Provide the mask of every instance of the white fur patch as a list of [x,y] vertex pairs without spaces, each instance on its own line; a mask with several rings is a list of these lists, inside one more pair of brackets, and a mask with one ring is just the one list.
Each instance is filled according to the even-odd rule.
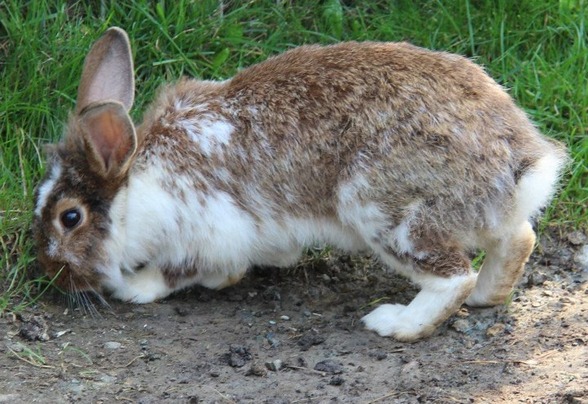
[[[106,248],[112,258],[102,271],[108,278],[106,286],[115,296],[137,302],[143,302],[162,297],[176,290],[192,284],[203,284],[214,287],[225,283],[230,279],[238,279],[251,264],[251,255],[254,249],[256,226],[251,216],[238,207],[230,195],[219,191],[208,195],[194,189],[190,180],[183,177],[170,178],[161,167],[154,166],[145,172],[131,178],[127,189],[118,194],[112,204],[111,215],[114,224]],[[158,271],[163,267],[173,267],[180,271],[178,283],[172,290]],[[197,271],[193,277],[183,277],[181,272],[195,267]],[[173,191],[165,190],[162,186],[171,182],[177,188]],[[138,264],[147,264],[148,268],[133,272]],[[141,294],[139,284],[145,284],[145,292]],[[181,191],[183,196],[181,201],[174,192]],[[133,292],[126,292],[130,287]]]
[[57,241],[53,238],[51,238],[48,244],[46,252],[47,256],[51,258],[56,258],[58,255],[58,249],[59,247]]
[[184,127],[190,139],[195,142],[198,143],[203,154],[210,156],[215,153],[222,151],[222,146],[225,146],[229,144],[234,128],[230,123],[220,120],[201,120],[194,122],[187,120],[183,120],[178,123]]
[[55,162],[51,167],[51,171],[49,176],[40,186],[38,190],[38,195],[35,209],[34,214],[37,216],[41,216],[42,211],[46,204],[49,196],[55,185],[62,173],[62,169],[60,165]]
[[376,203],[362,203],[356,195],[370,186],[365,177],[360,175],[356,177],[351,181],[340,187],[338,194],[339,198],[338,214],[343,222],[352,228],[356,229],[369,246],[383,258],[389,266],[406,275],[412,271],[411,267],[403,264],[386,252],[391,248],[399,255],[409,254],[422,259],[426,254],[415,250],[410,234],[410,225],[415,213],[420,209],[422,201],[416,200],[404,208],[405,219],[398,224],[390,222],[389,218]]

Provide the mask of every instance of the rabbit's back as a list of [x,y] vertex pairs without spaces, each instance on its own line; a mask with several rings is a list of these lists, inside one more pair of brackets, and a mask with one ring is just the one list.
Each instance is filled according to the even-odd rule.
[[[451,229],[491,226],[511,204],[517,180],[525,169],[552,147],[536,130],[507,94],[478,66],[460,56],[421,49],[405,43],[344,43],[339,45],[301,47],[244,70],[232,79],[221,83],[184,81],[168,89],[156,103],[159,113],[148,113],[152,120],[147,129],[153,143],[167,142],[163,150],[179,162],[184,172],[188,164],[199,177],[197,183],[204,187],[211,186],[234,195],[240,205],[257,214],[336,215],[344,198],[375,202],[400,220],[409,205],[419,201],[430,217],[439,217],[439,224]],[[154,130],[152,124],[171,124],[177,131]]]

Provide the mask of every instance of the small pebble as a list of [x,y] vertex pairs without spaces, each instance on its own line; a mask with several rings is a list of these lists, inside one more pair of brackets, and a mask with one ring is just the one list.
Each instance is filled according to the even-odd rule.
[[269,342],[272,348],[278,347],[280,345],[280,341],[277,337],[273,332],[271,332],[266,335],[266,338],[268,342]]
[[175,308],[175,312],[180,316],[187,316],[189,313],[188,309],[184,308],[186,307],[176,306]]
[[104,343],[104,347],[105,349],[114,350],[121,348],[122,344],[118,342],[112,341]]
[[280,320],[289,321],[290,319],[290,317],[286,315],[282,315],[280,318],[282,319]]
[[329,382],[329,385],[338,386],[342,385],[344,382],[344,378],[339,375],[336,375],[332,377]]
[[574,300],[570,299],[572,298],[567,297],[563,297],[559,300],[561,303],[568,304],[574,303]]
[[20,328],[19,335],[25,339],[31,341],[48,341],[50,338],[48,334],[48,326],[45,320],[42,316],[31,316],[30,318],[24,319],[24,317]]
[[486,335],[489,337],[493,337],[503,333],[506,327],[505,324],[501,323],[497,323],[489,327],[486,331]]
[[531,273],[530,273],[528,277],[527,284],[529,286],[538,286],[542,285],[546,282],[547,278],[547,277],[544,273],[535,271]]
[[583,233],[579,231],[570,232],[567,236],[568,241],[572,244],[577,246],[582,244],[586,242],[587,238],[587,236]]
[[246,347],[238,345],[231,345],[229,349],[229,353],[225,356],[229,365],[229,366],[238,368],[243,367],[246,363],[252,359],[252,355]]
[[259,363],[257,362],[253,362],[250,367],[245,374],[247,376],[256,376],[261,377],[266,376],[267,372],[266,368]]
[[279,371],[282,367],[283,364],[281,360],[277,359],[270,362],[266,362],[265,365],[268,370],[275,371]]
[[307,362],[305,358],[301,356],[299,356],[296,361],[297,365],[297,366],[302,367],[308,367],[308,366]]
[[469,321],[464,319],[457,319],[452,323],[451,327],[457,331],[463,333],[465,333],[471,329],[472,327]]
[[379,361],[386,359],[388,355],[385,351],[377,350],[379,351],[372,352],[368,355],[372,357]]
[[335,361],[330,359],[329,359],[318,362],[315,366],[314,369],[315,370],[332,374],[339,374],[343,373],[343,368],[341,364],[341,363]]
[[148,362],[152,362],[157,360],[161,360],[163,356],[161,353],[154,352],[156,353],[151,353],[146,356],[146,358]]
[[321,345],[324,341],[325,343],[325,337],[316,334],[312,332],[308,332],[302,336],[297,342],[303,352],[304,351],[309,350],[311,346]]

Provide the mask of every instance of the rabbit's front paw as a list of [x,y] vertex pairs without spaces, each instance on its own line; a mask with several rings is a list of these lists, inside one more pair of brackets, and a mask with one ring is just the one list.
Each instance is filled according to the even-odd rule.
[[375,331],[382,336],[390,336],[398,340],[409,342],[431,335],[439,324],[443,322],[458,309],[474,288],[476,281],[476,275],[472,273],[447,278],[424,275],[415,278],[422,285],[422,289],[408,306],[397,304],[384,304],[362,318],[362,321],[368,329]]
[[153,267],[149,267],[123,277],[124,283],[113,289],[112,294],[115,298],[125,301],[142,304],[149,303],[167,296],[173,291],[168,285],[164,277],[159,268]]
[[413,341],[422,337],[428,335],[434,331],[435,326],[431,324],[426,324],[420,323],[414,319],[406,315],[407,311],[407,306],[396,304],[385,304],[380,306],[361,319],[367,329],[377,332],[380,336],[390,336],[401,341]]

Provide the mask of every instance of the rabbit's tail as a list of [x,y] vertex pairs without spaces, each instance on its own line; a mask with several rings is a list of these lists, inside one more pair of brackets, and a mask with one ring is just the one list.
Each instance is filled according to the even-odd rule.
[[511,222],[516,223],[527,221],[537,215],[543,208],[547,206],[557,189],[557,184],[567,160],[566,154],[561,149],[553,148],[550,152],[539,159],[524,171],[517,185],[514,209],[511,216]]

